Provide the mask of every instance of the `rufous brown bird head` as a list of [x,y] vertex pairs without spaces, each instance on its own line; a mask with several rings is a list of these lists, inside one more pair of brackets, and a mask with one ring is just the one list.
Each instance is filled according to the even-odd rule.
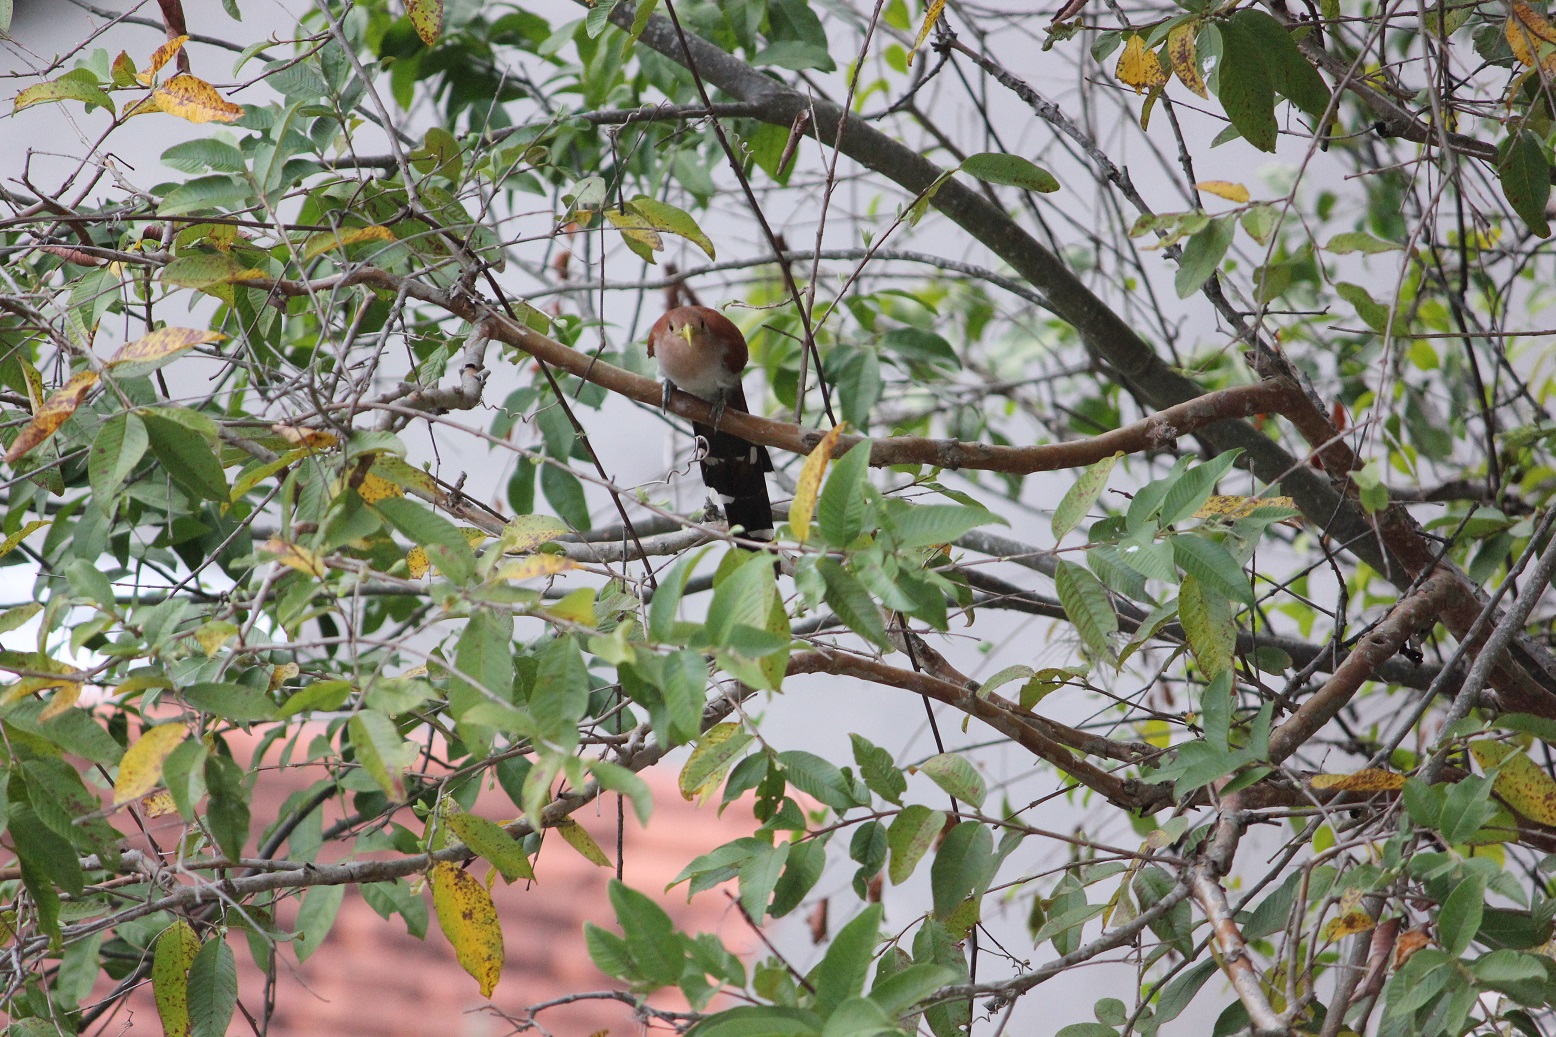
[[740,376],[749,359],[748,346],[739,328],[719,311],[702,306],[683,306],[668,311],[654,325],[649,334],[648,352],[658,363],[662,376],[678,388],[714,403],[729,402],[740,385]]

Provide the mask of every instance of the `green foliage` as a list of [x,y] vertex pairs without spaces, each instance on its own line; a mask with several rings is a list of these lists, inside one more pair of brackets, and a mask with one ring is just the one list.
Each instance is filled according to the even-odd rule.
[[[743,827],[720,847],[687,849],[670,894],[610,884],[614,927],[586,926],[593,963],[635,996],[674,988],[692,1014],[648,1016],[701,1037],[1039,1031],[1078,1037],[1162,1032],[1543,1033],[1556,997],[1546,831],[1556,820],[1556,665],[1541,601],[1474,701],[1455,699],[1487,631],[1471,627],[1499,587],[1498,625],[1541,587],[1553,474],[1549,219],[1556,31],[1542,10],[1439,4],[1412,19],[1324,0],[1310,15],[1189,3],[1132,8],[1127,32],[1029,10],[779,1],[529,7],[368,0],[304,13],[294,35],[230,39],[242,91],[208,81],[210,24],[151,53],[117,26],[17,85],[6,138],[44,161],[7,174],[0,277],[0,564],[0,834],[16,862],[0,881],[0,926],[14,974],[0,1004],[17,1034],[92,1032],[147,974],[167,1034],[224,1034],[238,1009],[237,955],[279,973],[325,946],[348,889],[320,860],[370,865],[354,888],[380,916],[424,937],[431,905],[460,962],[490,995],[505,939],[494,903],[551,851],[615,863],[568,815],[610,792],[655,826],[650,768],[681,767],[676,790]],[[659,416],[643,342],[666,284],[673,303],[718,306],[746,337],[748,410],[795,426],[764,436],[774,495],[814,504],[809,537],[747,551],[707,512],[680,419]],[[689,897],[727,888],[757,930],[803,914],[823,948],[801,963],[772,950],[746,961],[667,910],[683,884]],[[1129,949],[1141,983],[1086,1008],[1050,996],[1052,954],[1084,963]],[[1013,47],[1037,37],[1082,82],[1113,74],[1133,90],[1097,92],[1083,118],[1040,92]],[[892,703],[842,743],[829,706],[865,685]],[[1367,994],[1338,1003],[1337,966],[1359,953],[1381,962]],[[131,855],[125,833],[156,811],[179,835]],[[1242,838],[1253,825],[1286,845],[1256,862]],[[153,119],[170,143],[158,162],[134,148]],[[1184,212],[1156,211],[1162,183],[1181,186]],[[281,796],[269,784],[303,765],[318,771]]]

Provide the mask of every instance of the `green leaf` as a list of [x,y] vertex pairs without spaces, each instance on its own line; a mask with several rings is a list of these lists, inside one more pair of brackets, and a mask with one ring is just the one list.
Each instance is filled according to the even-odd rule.
[[685,238],[698,246],[712,260],[717,259],[714,244],[702,230],[690,214],[672,205],[643,195],[638,196],[625,204],[643,217],[657,230],[672,233]]
[[879,903],[868,906],[837,933],[824,957],[809,974],[808,981],[815,991],[816,1006],[822,1014],[829,1015],[846,1000],[860,994],[863,990],[880,931],[882,908]]
[[1089,570],[1070,562],[1061,560],[1057,564],[1054,580],[1056,591],[1067,616],[1074,625],[1083,642],[1098,656],[1110,657],[1112,653],[1112,636],[1118,629],[1117,617],[1106,590],[1101,583]]
[[971,155],[960,164],[959,169],[986,182],[1001,185],[1018,187],[1028,190],[1046,193],[1057,192],[1061,185],[1050,172],[1017,155],[987,152]]
[[[35,104],[71,100],[83,101],[89,113],[94,107],[101,107],[112,113],[116,110],[111,97],[94,81],[68,74],[59,79],[30,86],[18,93],[14,99],[13,113]],[[9,22],[9,5],[3,13]]]
[[1546,210],[1551,188],[1551,163],[1539,138],[1527,129],[1520,129],[1501,143],[1498,170],[1503,194],[1514,210],[1534,234],[1540,237],[1548,237],[1550,233]]
[[1223,258],[1233,242],[1237,223],[1234,215],[1228,214],[1211,220],[1206,227],[1193,235],[1184,246],[1175,278],[1175,289],[1180,299],[1195,294],[1205,282],[1216,273]]
[[1315,120],[1322,117],[1330,102],[1330,93],[1324,81],[1312,64],[1303,56],[1291,33],[1268,13],[1252,8],[1241,8],[1231,16],[1230,22],[1249,34],[1254,39],[1262,54],[1274,89]]
[[1233,600],[1253,606],[1254,597],[1247,575],[1234,556],[1221,544],[1207,537],[1191,534],[1182,534],[1171,537],[1174,560],[1184,571],[1200,580],[1206,589],[1220,593]]
[[969,896],[981,891],[992,876],[995,865],[992,834],[986,825],[966,820],[953,827],[942,842],[931,868],[931,879],[934,908],[937,918],[946,919]]
[[1179,605],[1179,618],[1200,669],[1210,678],[1231,669],[1236,641],[1236,627],[1229,603],[1223,595],[1207,590],[1202,582],[1192,575],[1185,577],[1180,588]]
[[939,787],[953,797],[976,808],[982,808],[986,793],[986,784],[972,764],[958,754],[948,752],[932,757],[919,766],[919,770],[930,777]]
[[149,438],[144,422],[134,413],[117,414],[104,423],[94,438],[88,454],[88,472],[93,494],[99,501],[111,501],[124,481],[139,463],[149,447]]
[[955,970],[933,963],[917,963],[877,979],[869,994],[870,999],[878,1004],[889,1016],[898,1017],[943,986],[956,982],[961,977]]
[[345,887],[340,885],[314,886],[305,892],[298,913],[295,927],[299,934],[295,946],[299,961],[305,960],[320,949],[332,929],[342,904]]
[[1338,255],[1358,253],[1369,255],[1404,249],[1402,245],[1380,239],[1364,231],[1342,232],[1333,236],[1324,247],[1325,251]]
[[837,548],[848,548],[862,532],[868,501],[862,489],[868,469],[870,443],[866,440],[859,443],[833,462],[831,470],[817,503],[816,520],[820,532],[830,546]]
[[[192,1037],[224,1037],[236,1007],[238,988],[235,958],[224,939],[218,936],[205,942],[191,963],[188,980],[188,1003]],[[342,893],[344,887],[334,887]]]
[[529,859],[522,846],[498,824],[479,816],[461,811],[451,811],[445,814],[445,821],[465,845],[492,864],[508,883],[519,879],[533,880],[535,875]]
[[245,723],[275,719],[277,709],[268,692],[229,682],[204,682],[187,687],[180,692],[181,697],[191,705],[202,711],[234,722]]
[[946,814],[914,803],[906,807],[893,819],[888,828],[888,841],[891,853],[888,875],[893,885],[899,885],[911,875],[939,835],[946,821]]
[[150,448],[160,463],[162,472],[193,497],[224,504],[229,501],[229,490],[222,467],[210,442],[204,436],[191,434],[191,429],[166,410],[156,411],[144,410],[139,413],[147,431]]
[[763,1005],[759,1006],[742,1006],[717,1013],[700,1021],[687,1032],[687,1037],[801,1037],[818,1034],[822,1031],[823,1023],[814,1013],[796,1008]]
[[888,513],[893,534],[901,548],[912,548],[951,543],[975,527],[997,522],[1005,524],[1003,519],[980,507],[959,505],[911,505],[898,501],[891,501]]
[[633,962],[647,981],[657,986],[671,986],[681,975],[685,958],[685,950],[670,918],[653,900],[613,879],[608,886],[609,897],[623,931],[626,948]]
[[817,558],[817,569],[821,574],[825,583],[825,599],[827,604],[852,631],[883,650],[891,646],[879,609],[867,590],[855,575],[829,557]]
[[1219,970],[1215,960],[1206,960],[1193,966],[1170,981],[1162,990],[1157,1000],[1155,1019],[1157,1023],[1165,1023],[1177,1018],[1190,1003],[1209,978]]
[[1480,927],[1485,907],[1485,879],[1479,875],[1470,875],[1457,884],[1443,904],[1438,920],[1438,929],[1443,948],[1449,954],[1456,957],[1465,954]]
[[910,326],[891,329],[881,337],[881,346],[911,361],[954,370],[961,368],[961,361],[951,344],[942,336],[932,331]]
[[347,725],[348,734],[358,762],[393,802],[403,801],[406,794],[403,773],[415,750],[407,744],[390,718],[373,710],[362,710],[353,715]]
[[648,630],[651,640],[661,643],[674,641],[676,633],[678,609],[687,584],[696,566],[710,549],[704,548],[678,560],[665,576],[661,577],[649,606]]
[[778,762],[782,766],[785,778],[796,788],[814,797],[840,813],[854,806],[863,805],[856,801],[842,773],[837,766],[817,755],[801,750],[788,750],[778,754]]
[[11,805],[9,821],[9,832],[18,858],[29,871],[74,896],[80,896],[84,887],[84,877],[76,849],[42,821],[32,807],[21,803]]
[[583,530],[591,527],[587,499],[581,482],[567,467],[549,463],[541,466],[540,483],[546,499],[560,517],[575,529]]
[[1106,486],[1111,473],[1122,453],[1120,452],[1092,464],[1068,490],[1053,513],[1051,526],[1055,542],[1060,541],[1083,520]]
[[220,850],[230,860],[240,860],[247,839],[250,823],[250,811],[243,771],[230,757],[212,754],[207,757],[205,764],[205,781],[210,797],[207,804],[207,822]]
[[1233,450],[1221,454],[1209,462],[1192,467],[1174,480],[1163,499],[1158,519],[1162,527],[1170,526],[1194,514],[1211,495],[1219,481],[1233,465],[1241,451]]
[[744,558],[730,571],[725,571],[717,583],[705,627],[710,641],[717,647],[727,647],[736,628],[742,626],[759,630],[765,627],[772,603],[779,598],[774,572],[775,555],[765,551],[749,552],[732,549],[734,558]]
[[872,792],[891,803],[900,805],[902,794],[906,791],[907,783],[901,769],[896,766],[891,753],[857,734],[850,734],[853,754],[863,779]]
[[[1255,148],[1269,153],[1275,150],[1279,128],[1274,117],[1274,86],[1271,79],[1269,62],[1257,38],[1238,22],[1228,21],[1215,26],[1221,36],[1222,54],[1215,78],[1217,94],[1234,128]],[[1180,271],[1180,298],[1189,293],[1183,291]]]

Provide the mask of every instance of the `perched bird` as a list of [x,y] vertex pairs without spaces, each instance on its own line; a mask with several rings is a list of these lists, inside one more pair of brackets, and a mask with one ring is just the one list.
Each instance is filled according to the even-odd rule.
[[653,325],[648,338],[648,355],[656,360],[664,381],[666,406],[674,387],[712,403],[714,410],[712,426],[693,421],[693,433],[707,444],[700,463],[704,483],[717,497],[731,526],[743,527],[748,538],[772,539],[773,520],[765,473],[774,469],[767,449],[717,428],[725,410],[748,411],[741,376],[748,361],[748,348],[740,329],[720,312],[704,306],[680,306],[669,310]]

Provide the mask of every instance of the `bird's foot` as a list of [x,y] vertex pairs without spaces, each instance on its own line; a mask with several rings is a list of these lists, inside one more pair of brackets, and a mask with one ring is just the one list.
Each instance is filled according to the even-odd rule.
[[726,403],[722,398],[712,402],[711,424],[716,433],[726,409]]
[[662,384],[662,412],[667,412],[675,386],[672,381],[665,379]]

